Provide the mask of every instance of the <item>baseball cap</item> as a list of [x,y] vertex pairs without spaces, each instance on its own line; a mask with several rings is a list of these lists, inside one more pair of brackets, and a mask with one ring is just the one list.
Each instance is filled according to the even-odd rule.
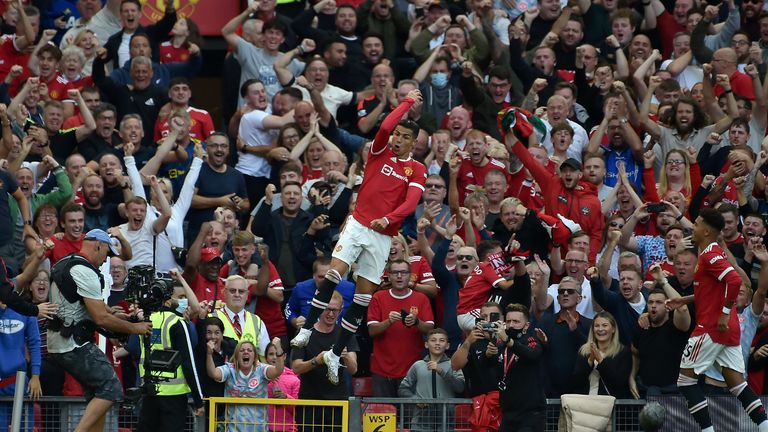
[[201,261],[205,263],[212,261],[217,258],[221,260],[220,252],[218,248],[212,247],[208,247],[201,250]]
[[562,168],[564,166],[568,166],[576,170],[582,171],[582,167],[581,163],[577,160],[573,158],[569,158],[567,159],[561,163],[560,167]]
[[120,255],[112,239],[108,233],[100,229],[92,229],[86,233],[84,240],[87,240],[101,242],[109,245],[110,252],[115,255]]

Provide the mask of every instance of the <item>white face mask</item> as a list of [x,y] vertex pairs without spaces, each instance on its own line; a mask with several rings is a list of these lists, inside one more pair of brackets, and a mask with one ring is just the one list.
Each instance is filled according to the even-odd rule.
[[188,308],[188,299],[184,298],[176,300],[178,304],[176,310],[179,314],[184,314]]

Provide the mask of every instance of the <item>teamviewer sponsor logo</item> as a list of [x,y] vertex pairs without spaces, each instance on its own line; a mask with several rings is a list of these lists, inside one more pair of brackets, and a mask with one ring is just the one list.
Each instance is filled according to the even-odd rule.
[[382,166],[381,173],[387,176],[391,176],[406,182],[408,181],[407,177],[406,177],[395,172],[394,173],[394,168],[386,164]]

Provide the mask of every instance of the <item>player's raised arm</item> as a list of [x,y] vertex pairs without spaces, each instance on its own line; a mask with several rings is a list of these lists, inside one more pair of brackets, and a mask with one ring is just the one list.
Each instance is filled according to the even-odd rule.
[[382,122],[373,142],[371,149],[372,154],[377,155],[384,151],[388,144],[390,136],[394,130],[398,123],[413,105],[422,101],[422,96],[420,90],[411,90],[408,94],[396,108],[391,112],[387,116]]

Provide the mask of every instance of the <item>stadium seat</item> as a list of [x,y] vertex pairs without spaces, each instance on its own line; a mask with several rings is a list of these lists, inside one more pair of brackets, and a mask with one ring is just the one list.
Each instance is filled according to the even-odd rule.
[[368,397],[372,396],[372,377],[354,377],[353,380],[353,390],[354,396],[359,397]]

